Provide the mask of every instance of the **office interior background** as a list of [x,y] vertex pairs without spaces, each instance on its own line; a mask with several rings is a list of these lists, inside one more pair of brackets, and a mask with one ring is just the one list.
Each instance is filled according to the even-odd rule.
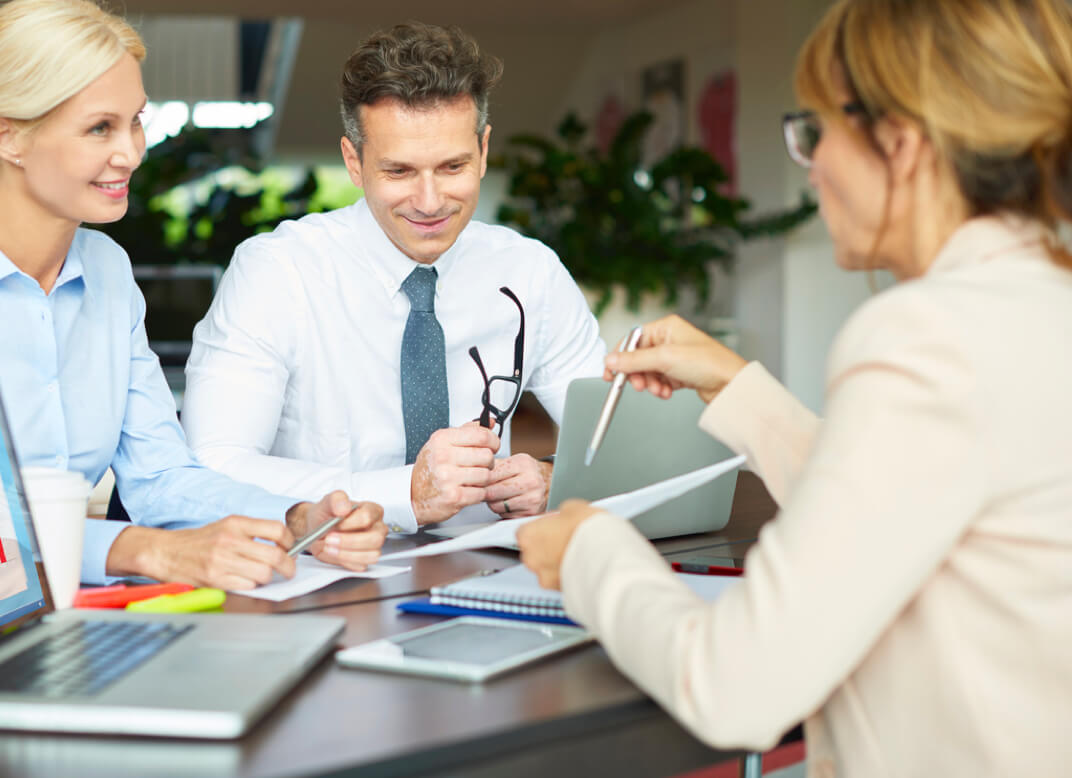
[[[245,136],[278,177],[292,175],[296,184],[309,169],[316,171],[324,207],[351,200],[358,194],[346,179],[339,152],[338,83],[342,65],[357,43],[374,31],[408,19],[461,26],[506,64],[503,79],[491,96],[491,156],[507,152],[507,139],[522,132],[553,138],[563,118],[572,112],[591,129],[586,143],[604,142],[624,114],[646,107],[656,113],[654,144],[717,147],[721,163],[733,172],[732,191],[752,202],[752,214],[795,207],[808,187],[806,174],[784,154],[780,115],[795,108],[791,79],[797,50],[828,3],[824,0],[553,0],[527,4],[464,0],[446,4],[415,0],[378,4],[315,0],[126,0],[121,9],[143,34],[150,52],[144,68],[148,96],[157,108],[149,133],[158,139],[196,122],[245,125]],[[832,338],[848,314],[872,293],[873,280],[838,270],[822,221],[816,216],[783,235],[740,243],[727,270],[712,262],[713,287],[708,304],[697,309],[694,294],[684,288],[677,309],[696,323],[724,334],[744,356],[760,360],[812,409],[821,408],[825,357]],[[507,172],[492,168],[484,182],[476,218],[493,222],[507,194]],[[616,340],[632,320],[660,314],[660,307],[647,305],[639,312],[610,312],[601,320],[605,338]],[[212,188],[194,180],[170,197],[168,208],[191,208]],[[152,247],[128,247],[136,264],[153,265]],[[200,103],[245,102],[222,117]],[[224,171],[215,173],[214,185],[242,186],[242,180]],[[158,175],[160,165],[146,165],[138,176]],[[230,246],[215,260],[226,264]]]

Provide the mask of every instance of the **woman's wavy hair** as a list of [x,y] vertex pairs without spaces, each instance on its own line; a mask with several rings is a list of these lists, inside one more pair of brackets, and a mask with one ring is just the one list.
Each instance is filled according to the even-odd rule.
[[[1038,220],[1052,228],[1072,220],[1072,5],[1066,0],[839,0],[830,8],[803,48],[798,60],[795,85],[799,102],[832,120],[840,120],[844,87],[863,104],[869,117],[898,116],[917,121],[951,170],[973,216],[1007,213]],[[1049,249],[1056,262],[1072,269],[1072,255],[1054,238]]]

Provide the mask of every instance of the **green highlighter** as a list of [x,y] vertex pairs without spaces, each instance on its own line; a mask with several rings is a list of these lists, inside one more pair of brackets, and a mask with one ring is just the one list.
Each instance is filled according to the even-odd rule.
[[219,610],[226,598],[225,591],[215,588],[199,588],[191,591],[177,594],[167,594],[144,600],[132,602],[126,605],[126,610],[147,613],[174,613],[197,612]]

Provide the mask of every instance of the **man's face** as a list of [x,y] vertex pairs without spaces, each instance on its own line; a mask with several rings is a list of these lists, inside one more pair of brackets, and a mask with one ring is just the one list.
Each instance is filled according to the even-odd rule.
[[397,248],[414,261],[430,264],[451,247],[470,220],[478,202],[480,181],[485,174],[490,127],[486,128],[481,139],[475,133],[477,114],[473,99],[465,96],[427,108],[411,108],[394,99],[385,99],[359,109],[365,140],[360,159],[347,137],[341,140],[343,157],[353,182],[364,190],[365,199],[377,222]]

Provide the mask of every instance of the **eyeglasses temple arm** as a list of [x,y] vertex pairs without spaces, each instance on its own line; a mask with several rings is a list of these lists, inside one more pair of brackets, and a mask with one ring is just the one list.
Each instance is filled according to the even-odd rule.
[[518,307],[520,319],[520,325],[517,336],[515,337],[514,352],[514,370],[513,374],[515,378],[520,378],[522,374],[523,364],[525,321],[524,309],[520,301],[513,292],[509,288],[504,286],[499,291],[510,298]]

